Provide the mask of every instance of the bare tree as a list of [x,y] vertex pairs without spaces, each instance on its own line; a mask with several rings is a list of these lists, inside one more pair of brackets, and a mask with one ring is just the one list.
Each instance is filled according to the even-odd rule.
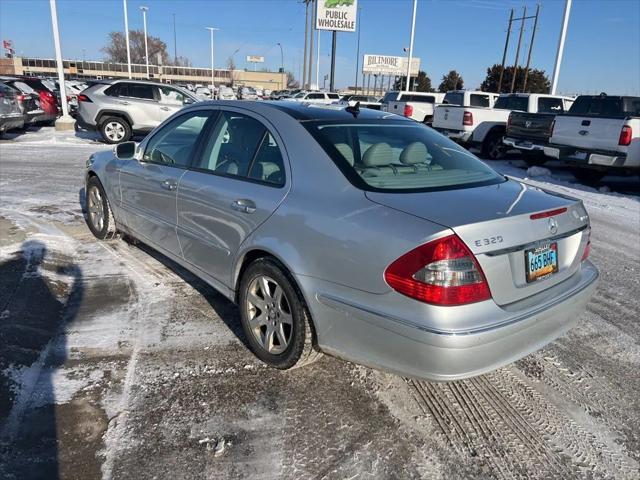
[[[160,57],[160,63],[164,65],[173,65],[174,63],[180,66],[191,66],[191,62],[188,58],[180,56],[175,63],[169,55],[166,43],[159,38],[151,35],[147,36],[149,59],[149,64],[157,64]],[[112,31],[108,35],[108,42],[101,50],[107,55],[105,60],[110,62],[127,63],[127,57],[125,37],[123,32]],[[144,31],[140,30],[130,30],[130,43],[131,59],[132,63],[141,64],[145,63]]]
[[233,56],[230,56],[227,60],[227,68],[230,72],[231,86],[233,86],[236,80],[236,73],[235,75],[236,65]]

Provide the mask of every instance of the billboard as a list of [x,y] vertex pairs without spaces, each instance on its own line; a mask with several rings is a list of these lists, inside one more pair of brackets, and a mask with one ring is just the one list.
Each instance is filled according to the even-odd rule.
[[357,0],[317,0],[316,21],[316,29],[323,30],[356,32]]
[[264,63],[264,56],[248,55],[246,57],[246,61],[249,63]]
[[[407,74],[408,57],[402,57],[379,55],[365,55],[362,69],[362,73],[367,74],[392,75],[399,76],[403,76]],[[412,57],[411,68],[411,76],[417,76],[420,66],[420,58]]]

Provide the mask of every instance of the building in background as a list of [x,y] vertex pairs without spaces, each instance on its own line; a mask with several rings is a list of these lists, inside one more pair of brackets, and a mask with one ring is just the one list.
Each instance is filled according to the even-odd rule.
[[[277,90],[286,88],[286,73],[266,71],[255,71],[219,69],[215,68],[214,80],[216,85],[233,85],[259,87],[265,89]],[[126,63],[105,62],[91,61],[63,60],[65,76],[75,79],[91,79],[128,78],[128,69]],[[150,79],[164,83],[183,84],[211,84],[211,68],[167,66],[149,65]],[[56,76],[56,70],[55,59],[13,57],[0,59],[0,74],[8,75]],[[132,79],[146,80],[146,64],[132,64]]]

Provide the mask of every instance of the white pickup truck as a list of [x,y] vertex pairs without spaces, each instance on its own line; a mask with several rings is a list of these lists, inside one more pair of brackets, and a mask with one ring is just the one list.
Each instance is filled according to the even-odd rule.
[[431,123],[433,116],[435,106],[443,101],[445,94],[432,92],[417,92],[391,91],[386,93],[381,102],[381,110],[386,112],[398,114],[416,121],[426,123]]
[[570,112],[556,116],[548,146],[544,148],[545,155],[558,159],[575,166],[574,174],[579,180],[596,181],[614,169],[621,173],[640,173],[640,97],[624,96],[609,96],[602,94],[597,96],[587,95],[579,96],[575,101]]
[[512,111],[520,111],[532,113],[549,113],[557,111],[559,105],[568,110],[573,99],[569,97],[555,96],[543,94],[500,94],[492,108],[486,107],[464,106],[443,104],[437,107],[434,114],[433,127],[453,140],[467,147],[472,146],[480,148],[482,157],[493,159],[501,159],[505,154],[508,148],[501,142],[504,136],[509,115]]

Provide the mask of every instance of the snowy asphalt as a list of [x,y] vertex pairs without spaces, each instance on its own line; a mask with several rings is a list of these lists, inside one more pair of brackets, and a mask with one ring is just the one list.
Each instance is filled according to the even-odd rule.
[[[147,247],[122,240],[96,242],[84,223],[81,205],[84,161],[94,150],[109,148],[86,136],[64,135],[45,129],[0,141],[0,479],[187,479],[196,478],[317,479],[376,478],[640,478],[640,192],[638,179],[607,178],[601,190],[579,184],[559,165],[550,164],[550,173],[526,181],[582,199],[592,219],[592,259],[602,272],[599,289],[575,329],[540,352],[490,374],[460,382],[441,384],[410,380],[327,357],[307,368],[284,372],[265,368],[246,348],[235,307],[208,286]],[[516,159],[490,164],[507,175],[526,178],[526,170]]]

